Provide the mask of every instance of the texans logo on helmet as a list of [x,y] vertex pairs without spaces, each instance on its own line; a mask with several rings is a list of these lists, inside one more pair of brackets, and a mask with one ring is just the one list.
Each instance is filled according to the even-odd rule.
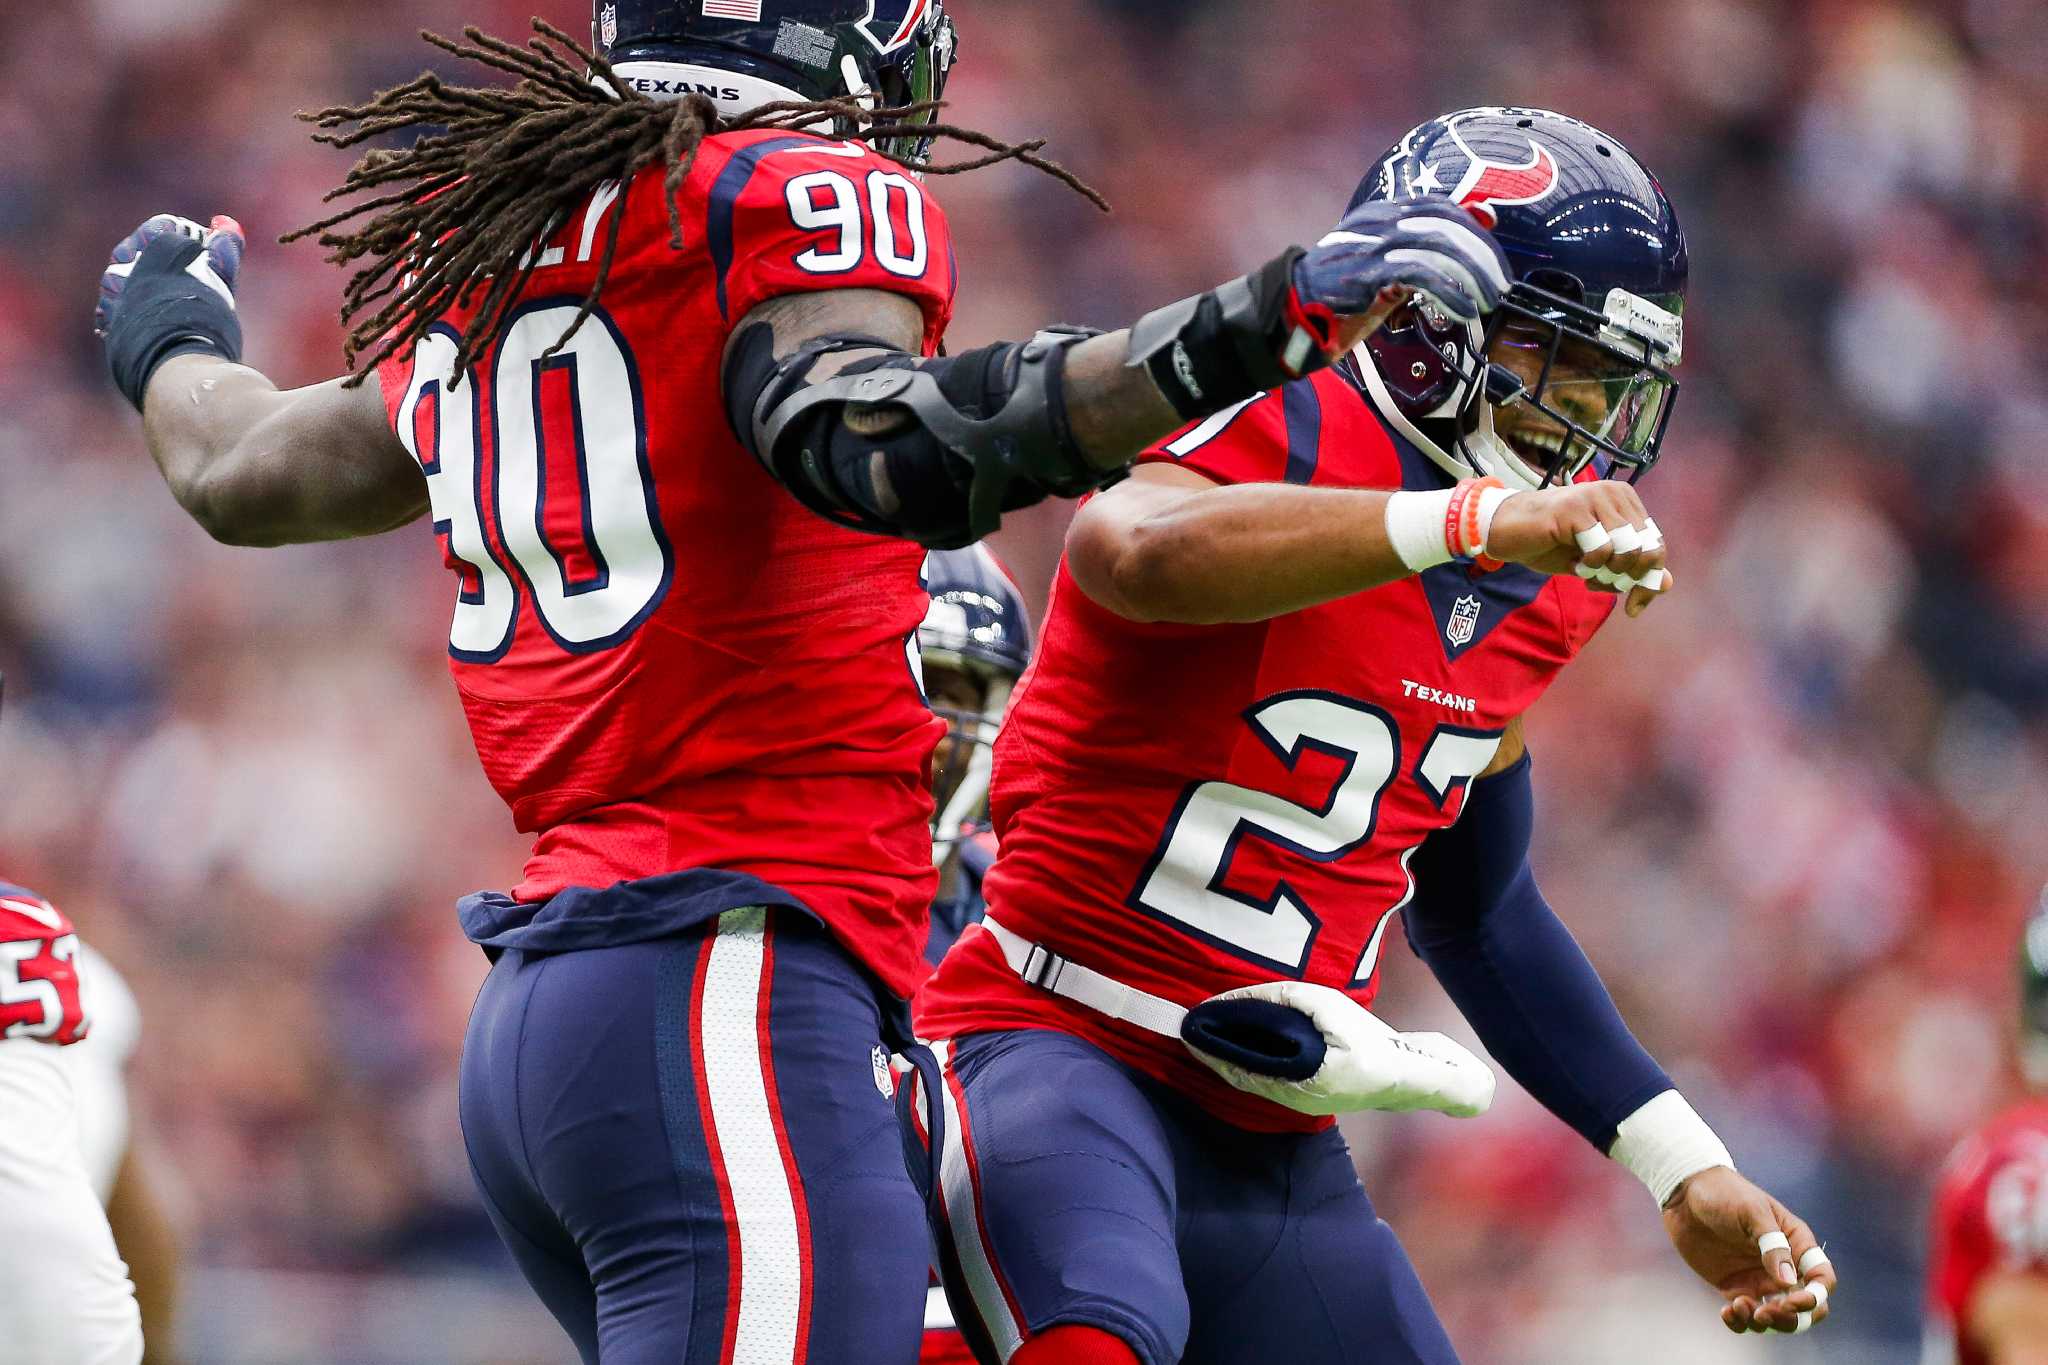
[[859,25],[860,30],[874,45],[878,52],[887,53],[901,46],[915,36],[930,7],[930,0],[912,0],[902,17],[885,35],[876,26],[876,4],[870,0],[868,18]]
[[1498,216],[1493,205],[1519,205],[1539,202],[1555,191],[1559,180],[1559,168],[1550,151],[1531,140],[1531,160],[1519,166],[1490,161],[1476,155],[1451,195],[1455,202],[1471,211],[1489,231],[1498,225]]

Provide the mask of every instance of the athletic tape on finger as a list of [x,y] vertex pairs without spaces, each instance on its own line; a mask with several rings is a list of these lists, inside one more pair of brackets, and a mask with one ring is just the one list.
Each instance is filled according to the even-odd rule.
[[1802,1277],[1809,1276],[1816,1266],[1832,1264],[1823,1248],[1815,1246],[1810,1248],[1799,1257],[1797,1267]]
[[1645,573],[1637,582],[1637,586],[1647,591],[1654,592],[1659,592],[1663,591],[1668,580],[1668,576],[1663,568],[1656,568]]
[[1789,1253],[1789,1241],[1785,1233],[1780,1230],[1774,1229],[1759,1236],[1757,1243],[1760,1254],[1767,1254],[1773,1251],[1785,1251]]
[[1641,529],[1643,539],[1639,548],[1646,552],[1664,548],[1664,536],[1652,517],[1646,517]]
[[1625,596],[1638,585],[1639,580],[1625,573],[1611,574],[1611,582],[1617,593]]
[[1611,541],[1615,555],[1634,552],[1643,546],[1643,533],[1631,523],[1623,523],[1611,531]]
[[1604,525],[1597,524],[1575,533],[1574,537],[1581,554],[1590,554],[1609,544],[1612,536]]
[[1813,1295],[1816,1301],[1814,1312],[1828,1305],[1829,1300],[1828,1291],[1825,1283],[1815,1282],[1802,1286]]

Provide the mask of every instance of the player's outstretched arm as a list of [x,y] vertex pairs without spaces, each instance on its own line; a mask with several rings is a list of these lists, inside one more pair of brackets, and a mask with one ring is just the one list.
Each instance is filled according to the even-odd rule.
[[1055,496],[1077,496],[1108,482],[1145,448],[1178,427],[1328,365],[1410,290],[1428,293],[1456,316],[1471,318],[1494,308],[1510,283],[1500,249],[1466,212],[1445,201],[1361,205],[1313,250],[1291,249],[1251,274],[1148,315],[1126,330],[1100,336],[1065,328],[938,359],[918,355],[878,305],[820,322],[802,300],[774,299],[748,312],[728,345],[724,373],[728,415],[740,440],[807,506],[842,524],[940,547],[964,546],[996,529],[1003,513]]
[[1217,484],[1195,469],[1155,463],[1093,499],[1078,513],[1068,533],[1066,561],[1079,586],[1101,605],[1131,620],[1204,624],[1263,620],[1368,589],[1467,554],[1486,555],[1553,573],[1609,571],[1615,584],[1591,580],[1596,590],[1626,592],[1628,614],[1637,616],[1669,586],[1664,540],[1632,487],[1607,480],[1518,494],[1466,483],[1453,491],[1401,493],[1272,483]]
[[143,415],[147,445],[179,504],[215,538],[226,543],[263,546],[339,539],[378,533],[416,519],[428,506],[424,475],[389,428],[382,398],[373,384],[347,389],[340,380],[295,390],[281,390],[260,372],[240,364],[241,331],[233,296],[245,244],[233,220],[216,219],[213,228],[159,214],[118,246],[103,281],[96,322],[117,384]]
[[1471,782],[1457,823],[1432,835],[1410,864],[1416,890],[1403,914],[1409,940],[1494,1057],[1535,1099],[1643,1181],[1659,1205],[1667,1233],[1687,1264],[1722,1295],[1722,1321],[1733,1331],[1800,1331],[1825,1318],[1837,1277],[1810,1229],[1789,1210],[1735,1170],[1729,1152],[1629,1031],[1597,973],[1536,886],[1528,861],[1534,802],[1519,721],[1509,728],[1487,773]]

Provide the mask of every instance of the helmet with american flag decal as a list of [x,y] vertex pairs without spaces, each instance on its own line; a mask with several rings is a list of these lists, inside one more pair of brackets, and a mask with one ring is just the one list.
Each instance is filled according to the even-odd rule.
[[[1515,487],[1570,481],[1590,464],[1631,481],[1655,462],[1675,399],[1689,258],[1675,212],[1659,183],[1618,140],[1579,120],[1543,109],[1501,106],[1464,109],[1428,120],[1403,135],[1367,172],[1351,203],[1449,197],[1492,233],[1509,260],[1514,287],[1492,316],[1466,324],[1419,300],[1363,342],[1343,368],[1390,420],[1449,473],[1498,475]],[[1577,421],[1561,396],[1570,383],[1599,384],[1598,424]],[[1494,411],[1523,403],[1550,422],[1516,424],[1525,436],[1511,441],[1494,432]],[[1500,362],[1505,347],[1524,353],[1520,371]]]

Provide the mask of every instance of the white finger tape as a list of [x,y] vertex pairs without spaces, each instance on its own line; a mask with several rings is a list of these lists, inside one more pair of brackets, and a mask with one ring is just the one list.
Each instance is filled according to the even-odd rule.
[[1829,1301],[1827,1286],[1819,1281],[1802,1286],[1813,1295],[1816,1301],[1814,1312],[1826,1307]]
[[1599,571],[1584,563],[1575,564],[1574,571],[1581,579],[1592,580]]
[[1589,554],[1609,544],[1612,538],[1610,533],[1604,525],[1595,525],[1575,533],[1575,539],[1581,554]]
[[1650,570],[1637,582],[1637,586],[1647,591],[1654,592],[1662,592],[1669,578],[1663,568],[1656,568]]
[[[1831,1264],[1830,1260],[1823,1248],[1816,1246],[1810,1248],[1799,1257],[1797,1267],[1802,1277],[1809,1276],[1816,1266]],[[1825,1291],[1824,1287],[1817,1287],[1824,1295]]]
[[1810,1311],[1802,1311],[1797,1314],[1794,1328],[1792,1334],[1796,1335],[1804,1333],[1812,1328],[1814,1314]]
[[1641,530],[1643,539],[1639,548],[1645,552],[1663,548],[1664,538],[1653,517],[1646,517]]
[[1626,573],[1612,575],[1613,585],[1617,592],[1625,596],[1638,585],[1639,581]]
[[1789,1242],[1785,1233],[1780,1230],[1774,1229],[1760,1236],[1757,1243],[1760,1254],[1767,1254],[1773,1251],[1789,1251]]
[[1603,565],[1592,573],[1592,581],[1612,588],[1618,585],[1622,577]]
[[1642,547],[1644,539],[1642,531],[1632,524],[1624,523],[1611,531],[1611,542],[1616,555],[1634,552]]

